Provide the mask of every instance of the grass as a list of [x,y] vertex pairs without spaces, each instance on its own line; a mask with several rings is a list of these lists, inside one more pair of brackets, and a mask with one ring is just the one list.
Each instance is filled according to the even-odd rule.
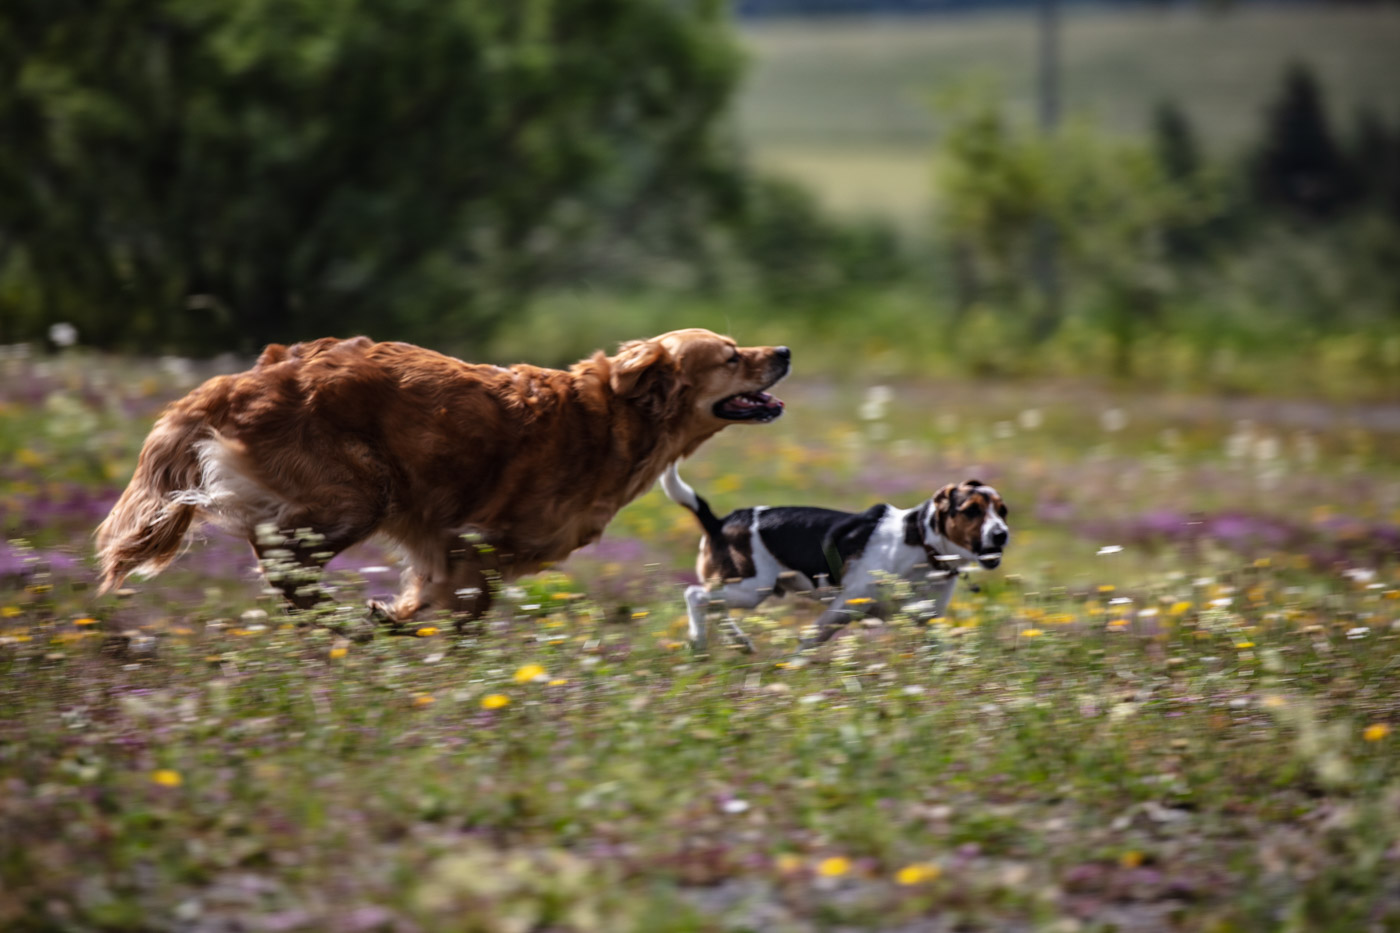
[[[992,80],[1004,93],[1010,114],[1029,121],[1035,112],[1035,24],[1033,14],[1003,14],[879,20],[795,21],[750,25],[743,31],[752,66],[739,103],[739,129],[760,163],[810,183],[831,208],[857,214],[878,213],[913,227],[924,223],[929,207],[929,159],[938,124],[931,104],[936,95],[969,81]],[[1154,108],[1165,99],[1180,104],[1210,150],[1230,154],[1258,137],[1266,104],[1276,96],[1284,69],[1292,60],[1305,61],[1317,72],[1338,131],[1350,131],[1357,110],[1368,105],[1388,121],[1396,117],[1400,62],[1392,51],[1400,41],[1400,14],[1393,9],[1271,5],[1220,11],[1075,9],[1066,13],[1062,30],[1063,102],[1066,113],[1088,115],[1109,130],[1137,136],[1147,132]]]
[[[1400,427],[1395,409],[913,381],[875,392],[861,380],[785,384],[789,414],[772,426],[726,430],[685,467],[688,479],[720,509],[762,502],[862,507],[882,499],[910,506],[943,483],[974,474],[997,485],[1012,508],[1013,543],[1003,567],[961,590],[949,617],[923,630],[902,619],[849,631],[802,668],[782,667],[812,609],[778,601],[743,622],[759,653],[693,658],[684,647],[681,587],[697,539],[691,518],[653,491],[619,515],[602,542],[549,573],[519,581],[480,629],[351,644],[291,619],[259,591],[246,552],[216,537],[195,547],[169,573],[115,600],[93,598],[87,536],[126,476],[156,407],[204,373],[71,356],[0,360],[0,508],[8,544],[0,563],[0,927],[17,930],[1022,930],[1358,930],[1399,926],[1400,703],[1394,689],[1400,596]],[[371,546],[344,556],[331,572],[346,604],[392,588],[393,555]]]

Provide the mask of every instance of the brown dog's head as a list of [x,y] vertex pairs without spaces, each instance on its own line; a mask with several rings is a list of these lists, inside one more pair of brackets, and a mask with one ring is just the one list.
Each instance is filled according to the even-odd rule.
[[733,422],[770,422],[782,414],[783,402],[764,391],[788,374],[791,354],[787,347],[738,347],[733,339],[696,328],[670,332],[648,340],[627,342],[611,360],[611,386],[618,396],[635,400],[661,419],[693,422],[690,433],[709,434]]
[[938,491],[933,498],[926,531],[939,535],[954,552],[989,569],[999,566],[1003,551],[1009,541],[1009,527],[1006,521],[1009,511],[996,490],[975,479],[969,479],[960,484],[948,484]]

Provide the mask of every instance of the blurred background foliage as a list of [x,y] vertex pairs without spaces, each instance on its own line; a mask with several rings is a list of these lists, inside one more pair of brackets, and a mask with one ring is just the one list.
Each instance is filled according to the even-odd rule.
[[[1277,7],[1077,13],[1065,21],[1068,110],[1075,115],[1052,134],[1035,129],[1021,104],[1031,33],[1028,15],[918,17],[893,27],[819,19],[755,26],[708,0],[525,0],[510,4],[408,0],[14,0],[0,12],[0,343],[39,339],[58,321],[74,324],[83,345],[148,353],[207,354],[338,332],[415,340],[478,358],[562,363],[615,340],[693,323],[800,347],[807,371],[1125,378],[1169,387],[1384,396],[1400,389],[1400,65],[1375,50],[1400,31],[1395,11]],[[1200,59],[1173,78],[1151,72],[1154,44],[1170,50],[1196,36]],[[950,43],[964,48],[1021,52],[988,81]],[[1249,93],[1225,82],[1212,100],[1192,73],[1248,66]],[[1337,115],[1314,62],[1324,63],[1351,112]],[[1121,58],[1110,73],[1084,42],[1093,37]],[[1242,21],[1268,53],[1242,42]],[[1105,85],[1131,89],[1104,105]]]

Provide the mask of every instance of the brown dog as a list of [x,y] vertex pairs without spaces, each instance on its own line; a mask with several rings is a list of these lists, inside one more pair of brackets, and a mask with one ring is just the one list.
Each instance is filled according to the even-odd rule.
[[[407,622],[424,609],[446,609],[475,618],[490,608],[490,578],[509,579],[562,559],[597,538],[618,509],[648,489],[664,469],[732,422],[768,422],[781,415],[783,403],[764,391],[788,373],[790,352],[786,347],[738,348],[732,339],[695,328],[624,344],[613,358],[600,352],[563,372],[522,364],[508,368],[468,363],[408,344],[326,338],[292,346],[270,345],[246,373],[213,378],[165,410],[144,444],[134,478],[96,533],[104,593],[135,572],[153,575],[173,561],[192,522],[201,517],[248,538],[261,559],[313,572],[348,547],[378,532],[399,543],[409,559],[401,594],[392,606],[374,606],[392,622]],[[326,597],[303,573],[269,575],[294,608],[309,608]]]

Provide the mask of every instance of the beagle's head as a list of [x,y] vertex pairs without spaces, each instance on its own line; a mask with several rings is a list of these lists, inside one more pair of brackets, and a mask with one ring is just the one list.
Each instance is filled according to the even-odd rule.
[[711,434],[732,422],[768,423],[783,414],[783,402],[765,391],[789,373],[791,352],[787,347],[739,347],[733,339],[696,328],[670,332],[648,340],[627,342],[611,360],[611,386],[618,396],[635,400],[673,428],[688,434]]
[[969,479],[960,484],[947,484],[935,494],[928,522],[929,530],[943,538],[959,556],[976,561],[984,568],[991,569],[1000,565],[1003,551],[1009,542],[1008,509],[996,490],[975,479]]

